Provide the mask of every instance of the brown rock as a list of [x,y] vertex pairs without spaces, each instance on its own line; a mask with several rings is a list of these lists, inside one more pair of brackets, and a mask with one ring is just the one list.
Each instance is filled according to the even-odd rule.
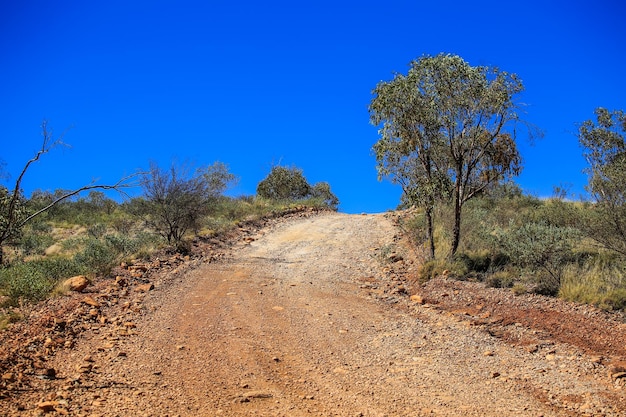
[[115,279],[116,284],[120,287],[125,287],[128,283],[126,279],[122,276],[117,276]]
[[2,375],[2,380],[4,381],[11,382],[15,381],[15,374],[11,373],[12,372],[7,372]]
[[421,295],[415,294],[410,297],[410,300],[418,304],[425,304],[425,300],[424,299]]
[[84,303],[90,306],[98,308],[99,306],[100,308],[100,303],[91,297],[89,296],[88,296],[83,299],[83,303]]
[[89,284],[89,280],[83,275],[79,275],[68,279],[64,281],[63,286],[71,291],[82,292]]
[[135,291],[144,293],[150,291],[154,289],[154,285],[152,283],[148,283],[146,284],[142,284],[135,287]]
[[59,405],[59,403],[55,401],[43,401],[45,402],[40,402],[37,406],[38,409],[44,412],[50,412],[55,411],[55,407]]

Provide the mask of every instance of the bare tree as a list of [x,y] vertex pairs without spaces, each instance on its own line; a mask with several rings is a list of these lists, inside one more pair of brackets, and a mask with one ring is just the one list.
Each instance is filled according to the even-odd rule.
[[149,172],[143,174],[141,180],[141,186],[144,192],[144,199],[139,200],[139,213],[143,215],[151,226],[170,244],[175,244],[178,250],[185,251],[183,239],[187,232],[199,229],[201,220],[210,213],[212,203],[223,194],[226,189],[238,179],[228,171],[228,165],[216,161],[213,165],[193,170],[190,166],[181,166],[173,165],[167,170],[160,168],[156,163],[152,162]]
[[62,140],[66,132],[54,140],[52,132],[48,127],[48,123],[45,119],[41,124],[42,134],[42,142],[40,148],[31,159],[27,161],[16,181],[12,190],[0,186],[0,265],[4,263],[3,248],[7,243],[19,237],[24,226],[33,219],[65,200],[88,190],[113,190],[125,194],[123,189],[136,186],[129,181],[136,175],[134,174],[123,178],[111,185],[104,185],[92,183],[74,190],[70,190],[54,198],[49,204],[29,214],[24,207],[24,198],[21,191],[21,186],[23,179],[31,165],[39,160],[44,155],[48,153],[55,147],[64,145]]

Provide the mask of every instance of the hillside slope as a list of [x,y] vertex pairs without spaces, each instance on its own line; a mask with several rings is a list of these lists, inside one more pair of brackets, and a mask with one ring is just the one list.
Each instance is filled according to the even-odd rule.
[[625,415],[626,393],[619,367],[626,337],[626,325],[586,306],[571,310],[601,325],[599,330],[617,348],[591,347],[563,338],[552,337],[548,330],[524,316],[524,309],[516,304],[519,320],[511,320],[504,303],[530,303],[528,307],[557,311],[563,303],[535,297],[514,297],[502,290],[487,290],[476,284],[438,280],[421,289],[402,282],[417,267],[388,215],[351,215],[328,213],[295,218],[262,229],[225,252],[221,260],[206,262],[211,256],[174,267],[161,263],[159,271],[144,275],[140,281],[117,282],[121,289],[91,288],[92,293],[76,295],[78,314],[81,332],[69,342],[61,337],[70,325],[52,326],[47,349],[34,369],[48,369],[35,378],[31,375],[26,389],[11,389],[18,377],[12,374],[2,378],[6,389],[0,408],[9,415],[65,414],[79,416],[253,416],[504,416]]

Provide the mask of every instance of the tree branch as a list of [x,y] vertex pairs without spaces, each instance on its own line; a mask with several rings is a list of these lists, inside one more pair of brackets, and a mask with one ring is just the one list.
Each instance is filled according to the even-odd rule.
[[97,189],[104,190],[114,190],[122,194],[127,197],[130,197],[122,189],[136,187],[138,184],[129,184],[128,181],[132,178],[139,176],[141,173],[136,173],[122,178],[116,183],[112,185],[87,185],[63,195],[52,202],[43,208],[33,213],[27,217],[17,225],[18,228],[22,227],[31,220],[66,199],[85,191]]

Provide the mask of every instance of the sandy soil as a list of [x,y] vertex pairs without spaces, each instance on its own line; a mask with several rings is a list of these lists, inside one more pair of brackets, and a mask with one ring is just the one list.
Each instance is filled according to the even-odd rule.
[[[234,246],[217,248],[220,242],[208,242],[204,252],[188,259],[176,257],[141,267],[130,267],[117,279],[49,303],[27,321],[5,332],[1,354],[3,370],[0,411],[8,415],[151,416],[528,416],[626,415],[626,326],[620,316],[533,295],[515,296],[509,291],[484,288],[483,284],[437,279],[422,287],[410,283],[418,264],[389,215],[321,214],[292,216],[288,221],[276,221],[259,229],[243,228]],[[37,322],[45,334],[29,334]]]

